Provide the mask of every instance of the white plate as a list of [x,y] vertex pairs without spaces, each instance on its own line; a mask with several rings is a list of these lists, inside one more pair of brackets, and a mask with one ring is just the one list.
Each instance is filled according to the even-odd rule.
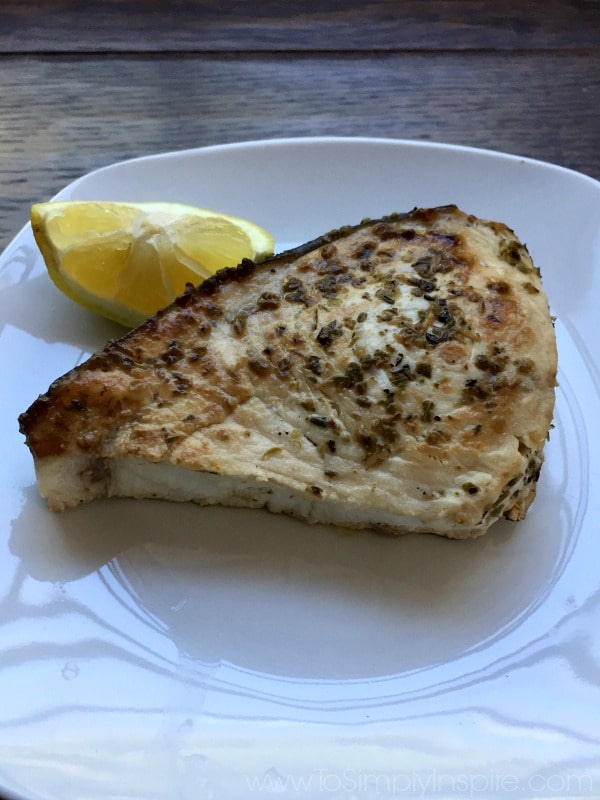
[[536,502],[523,524],[500,523],[480,540],[459,543],[425,535],[391,539],[364,534],[350,537],[258,511],[210,509],[152,501],[99,501],[61,515],[49,513],[37,495],[31,458],[17,429],[17,417],[49,383],[119,331],[72,305],[51,286],[27,226],[0,259],[1,458],[0,471],[0,785],[9,796],[37,799],[123,798],[176,799],[262,797],[276,791],[303,797],[490,797],[509,792],[512,797],[600,796],[600,542],[598,538],[600,457],[600,183],[549,164],[485,151],[412,142],[327,138],[259,142],[202,149],[133,160],[91,173],[67,187],[58,197],[77,199],[178,200],[251,218],[273,232],[280,250],[340,225],[398,210],[455,202],[470,213],[507,222],[526,243],[542,270],[556,323],[561,363],[556,418]]

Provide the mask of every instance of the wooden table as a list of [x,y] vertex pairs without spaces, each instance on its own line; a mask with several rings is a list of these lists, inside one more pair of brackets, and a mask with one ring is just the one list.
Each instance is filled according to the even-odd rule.
[[0,10],[0,193],[0,248],[4,247],[27,220],[30,203],[48,198],[76,177],[95,168],[133,156],[218,143],[263,138],[330,134],[393,137],[475,145],[552,161],[600,179],[600,4],[595,0],[551,0],[529,3],[511,0],[482,3],[472,0],[382,0],[340,3],[329,0],[264,0],[260,3],[129,0],[98,3],[64,0],[59,3],[6,0]]

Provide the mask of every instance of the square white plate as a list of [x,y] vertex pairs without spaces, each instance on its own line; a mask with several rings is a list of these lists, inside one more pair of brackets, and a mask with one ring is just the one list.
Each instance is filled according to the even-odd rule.
[[260,797],[281,791],[297,797],[600,797],[600,789],[600,235],[600,183],[560,167],[488,151],[404,141],[326,138],[240,143],[142,158],[107,167],[77,180],[57,196],[64,199],[181,201],[249,218],[273,232],[280,251],[340,225],[411,208],[456,203],[467,212],[507,223],[527,245],[542,273],[556,323],[560,362],[555,423],[536,501],[524,523],[498,523],[481,539],[463,542],[422,535],[390,539],[367,534],[351,536],[259,511],[202,508],[156,501],[101,500],[60,515],[50,513],[37,494],[31,458],[18,431],[17,417],[50,382],[122,331],[76,307],[52,287],[27,225],[0,258],[1,441],[0,486],[0,791],[27,800],[106,798],[185,800]]

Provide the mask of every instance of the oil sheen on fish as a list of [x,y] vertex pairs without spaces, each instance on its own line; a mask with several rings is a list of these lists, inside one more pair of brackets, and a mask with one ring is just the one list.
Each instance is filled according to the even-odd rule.
[[53,383],[19,419],[34,460],[39,488],[53,511],[104,496],[149,497],[268,509],[316,522],[395,533],[421,531],[457,537],[480,535],[498,518],[522,519],[533,500],[553,411],[557,356],[553,326],[539,273],[525,247],[505,224],[478,219],[450,206],[392,215],[341,229],[256,265],[249,261],[221,271]]

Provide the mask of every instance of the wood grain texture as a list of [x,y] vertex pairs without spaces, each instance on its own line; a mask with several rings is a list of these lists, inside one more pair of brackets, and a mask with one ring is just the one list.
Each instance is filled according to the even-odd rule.
[[324,135],[363,135],[441,141],[496,149],[556,162],[600,178],[600,155],[597,144],[600,98],[599,55],[562,52],[530,55],[449,53],[410,55],[319,56],[277,55],[178,57],[16,58],[0,62],[0,77],[4,90],[0,96],[1,199],[0,247],[27,221],[30,203],[48,198],[70,181],[92,169],[132,156],[218,143],[285,136]]
[[259,4],[245,0],[165,0],[161,2],[146,0],[108,0],[98,3],[64,0],[56,2],[8,0],[0,8],[0,53],[84,52],[132,52],[283,51],[491,49],[564,49],[598,47],[600,40],[600,14],[597,0],[496,0],[490,3],[473,0],[375,0],[370,2],[329,0],[306,0],[294,3],[287,0],[263,0]]

